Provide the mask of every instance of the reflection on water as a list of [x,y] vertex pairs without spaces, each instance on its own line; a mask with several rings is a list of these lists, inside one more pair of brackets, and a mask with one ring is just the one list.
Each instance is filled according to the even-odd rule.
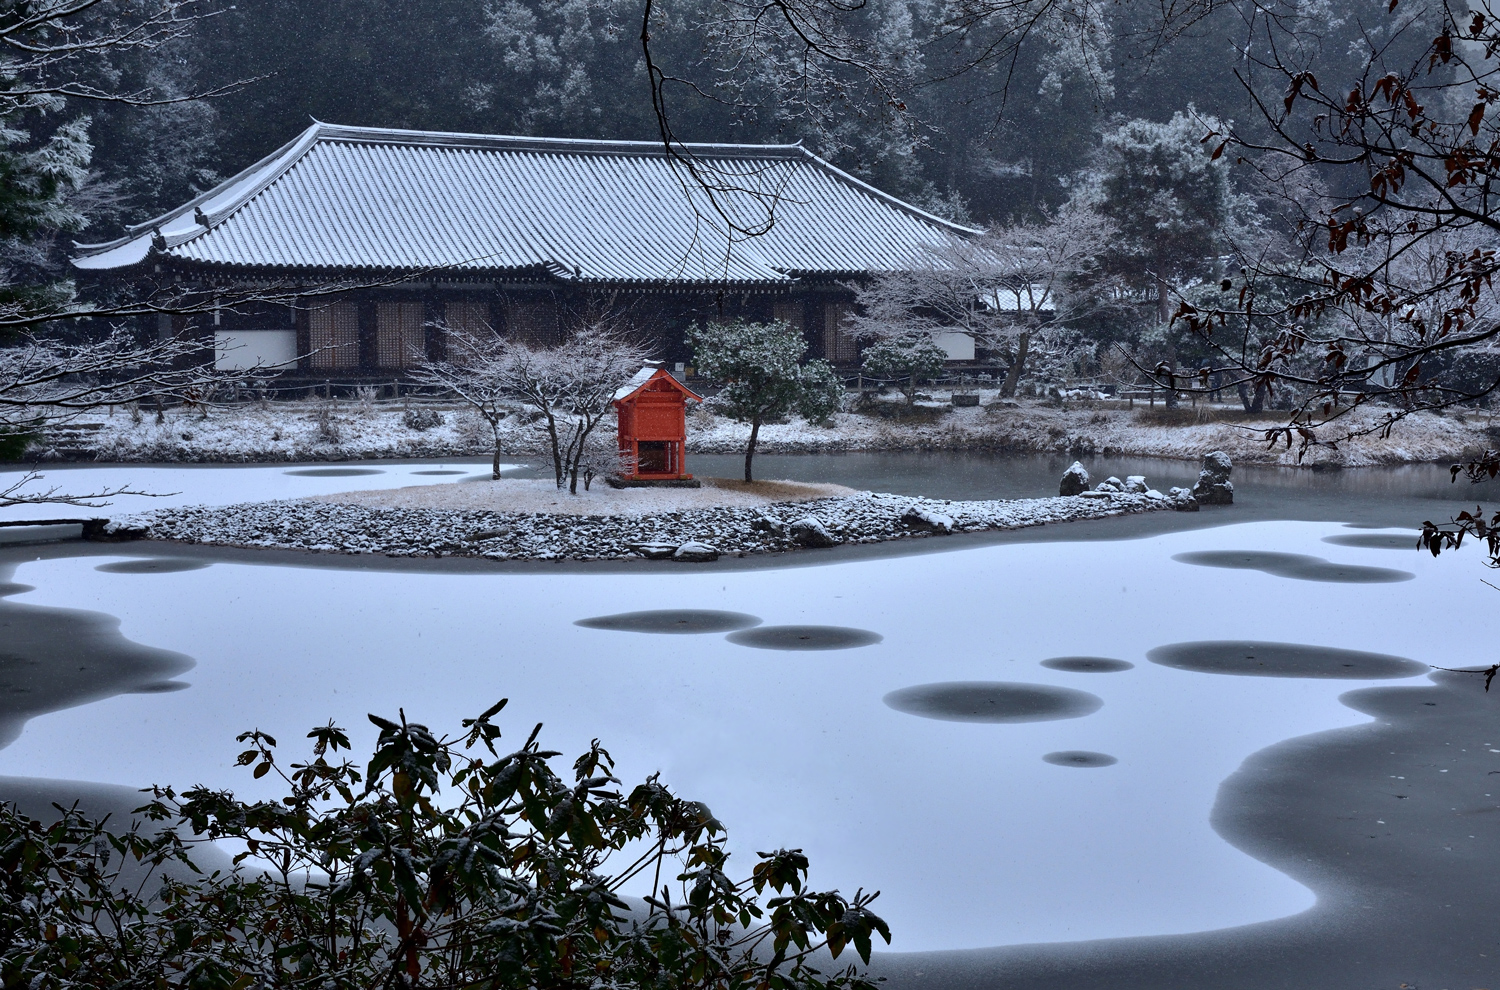
[[1116,659],[1099,657],[1057,657],[1041,661],[1041,666],[1056,670],[1080,673],[1104,673],[1121,672],[1133,669],[1135,665],[1130,662]]
[[370,468],[344,467],[318,468],[288,470],[283,473],[288,475],[303,477],[350,477],[374,475],[384,473],[382,470]]
[[761,621],[758,617],[738,612],[707,610],[678,609],[674,610],[650,610],[616,614],[578,620],[574,624],[585,628],[659,634],[693,634],[730,632],[758,625]]
[[173,573],[197,570],[211,566],[211,561],[185,558],[154,557],[112,562],[96,566],[95,570],[107,573],[134,574]]
[[1412,533],[1391,534],[1373,533],[1358,533],[1356,534],[1339,534],[1323,537],[1322,542],[1339,546],[1366,549],[1386,549],[1410,551],[1418,548],[1416,534]]
[[[138,644],[121,635],[117,618],[97,612],[19,604],[0,597],[0,698],[0,748],[16,740],[28,718],[128,692],[161,692],[181,689],[171,679],[193,667],[195,662],[185,655]],[[0,581],[0,596],[32,590],[22,585]]]
[[1275,677],[1357,679],[1396,678],[1409,677],[1428,672],[1428,665],[1406,658],[1382,654],[1302,644],[1247,641],[1202,641],[1171,644],[1150,650],[1146,655],[1152,663],[1183,670],[1208,673]]
[[944,721],[988,723],[1016,723],[1078,718],[1092,714],[1103,706],[1103,700],[1092,694],[1068,688],[1045,685],[1001,682],[945,682],[913,686],[890,692],[882,699],[888,707],[906,714]]
[[1365,584],[1403,582],[1416,577],[1410,572],[1386,568],[1333,563],[1323,558],[1308,555],[1265,551],[1226,550],[1190,552],[1173,555],[1172,560],[1193,565],[1221,568],[1257,570],[1278,577],[1314,582]]
[[1118,759],[1110,755],[1091,751],[1070,750],[1047,753],[1042,757],[1044,761],[1055,765],[1082,768],[1100,768],[1114,765],[1118,763]]
[[840,650],[873,645],[882,641],[883,636],[868,630],[834,626],[812,625],[785,625],[781,626],[764,626],[732,633],[726,637],[731,643],[762,649],[800,651]]

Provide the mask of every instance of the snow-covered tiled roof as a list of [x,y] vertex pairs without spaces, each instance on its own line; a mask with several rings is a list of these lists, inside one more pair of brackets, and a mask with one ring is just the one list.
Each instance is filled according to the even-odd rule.
[[639,391],[660,374],[664,375],[691,401],[702,401],[702,397],[688,388],[674,375],[655,365],[646,365],[613,393],[612,400],[617,402],[627,398]]
[[[316,123],[288,145],[208,192],[108,243],[76,246],[75,267],[94,270],[130,267],[153,255],[216,267],[282,270],[361,270],[423,272],[446,277],[508,272],[595,283],[783,283],[801,276],[899,270],[953,239],[975,233],[917,209],[857,180],[797,145],[687,145],[686,149],[715,182],[736,188],[710,201],[682,164],[653,142],[587,141],[358,128]],[[775,220],[761,236],[730,235],[730,227],[755,228],[767,220]]]

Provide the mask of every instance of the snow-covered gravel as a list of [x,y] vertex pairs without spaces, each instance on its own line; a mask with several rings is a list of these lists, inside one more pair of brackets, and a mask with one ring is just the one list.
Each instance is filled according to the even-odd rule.
[[757,507],[779,502],[795,502],[857,494],[854,490],[842,485],[784,481],[762,481],[752,485],[720,479],[701,479],[701,488],[651,487],[613,488],[597,478],[588,490],[581,485],[576,495],[559,490],[550,478],[527,479],[475,480],[461,484],[439,485],[429,484],[382,490],[365,490],[317,496],[320,500],[376,508],[415,508],[473,512],[542,513],[575,516],[639,515],[649,513],[726,506]]
[[864,492],[846,496],[797,502],[774,502],[761,507],[731,506],[600,516],[371,506],[306,499],[243,504],[224,507],[178,507],[116,521],[114,527],[143,527],[148,538],[206,544],[400,556],[479,556],[499,560],[618,559],[648,555],[654,547],[675,547],[693,541],[709,544],[721,554],[767,553],[798,548],[791,523],[812,515],[840,543],[871,543],[941,532],[1011,529],[1174,508],[1166,498],[1121,493],[1102,497],[1062,497],[1000,501],[948,501]]

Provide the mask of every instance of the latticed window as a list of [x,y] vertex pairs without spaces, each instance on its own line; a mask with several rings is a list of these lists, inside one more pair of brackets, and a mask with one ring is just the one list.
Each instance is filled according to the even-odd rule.
[[492,326],[490,307],[487,300],[457,300],[446,303],[444,323],[453,331],[481,336],[491,332]]
[[353,368],[359,366],[359,327],[358,304],[351,302],[336,302],[314,308],[309,312],[309,325],[310,367],[317,369],[334,369]]
[[553,347],[562,341],[562,334],[555,302],[549,297],[532,299],[515,299],[510,302],[507,315],[507,331],[509,336],[535,347]]
[[468,299],[447,301],[444,311],[443,327],[445,335],[441,343],[441,351],[448,360],[461,363],[469,357],[464,341],[468,340],[483,341],[491,337],[493,331],[490,307],[488,301]]
[[376,360],[380,368],[403,368],[420,363],[425,358],[424,307],[421,301],[378,302],[377,309]]
[[858,360],[858,343],[850,332],[848,322],[852,312],[849,304],[842,302],[832,302],[825,305],[824,320],[824,350],[826,358],[832,362],[840,364],[852,363]]
[[787,323],[800,330],[805,328],[805,311],[802,299],[778,299],[773,302],[773,320]]

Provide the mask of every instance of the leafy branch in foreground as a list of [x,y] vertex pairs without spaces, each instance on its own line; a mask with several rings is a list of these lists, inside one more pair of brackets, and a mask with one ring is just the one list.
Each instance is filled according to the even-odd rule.
[[[129,829],[110,830],[69,808],[50,826],[0,806],[0,980],[6,988],[204,988],[585,987],[740,990],[871,990],[853,966],[825,976],[809,963],[823,949],[836,959],[850,945],[868,963],[874,934],[889,942],[889,929],[868,907],[876,895],[843,896],[806,888],[808,861],[799,849],[761,853],[748,879],[729,878],[725,829],[703,804],[678,798],[653,775],[625,794],[598,740],[573,763],[571,784],[551,768],[559,753],[539,747],[539,724],[518,750],[502,756],[495,749],[500,701],[449,739],[419,724],[369,716],[381,730],[372,759],[363,771],[336,753],[351,746],[346,732],[332,724],[312,730],[312,758],[282,768],[273,738],[259,731],[245,733],[239,762],[258,778],[278,774],[288,790],[281,800],[249,802],[201,786],[181,794],[160,787]],[[192,862],[193,847],[219,839],[242,848],[232,870],[204,875]],[[631,906],[621,893],[631,883],[653,894]]]

